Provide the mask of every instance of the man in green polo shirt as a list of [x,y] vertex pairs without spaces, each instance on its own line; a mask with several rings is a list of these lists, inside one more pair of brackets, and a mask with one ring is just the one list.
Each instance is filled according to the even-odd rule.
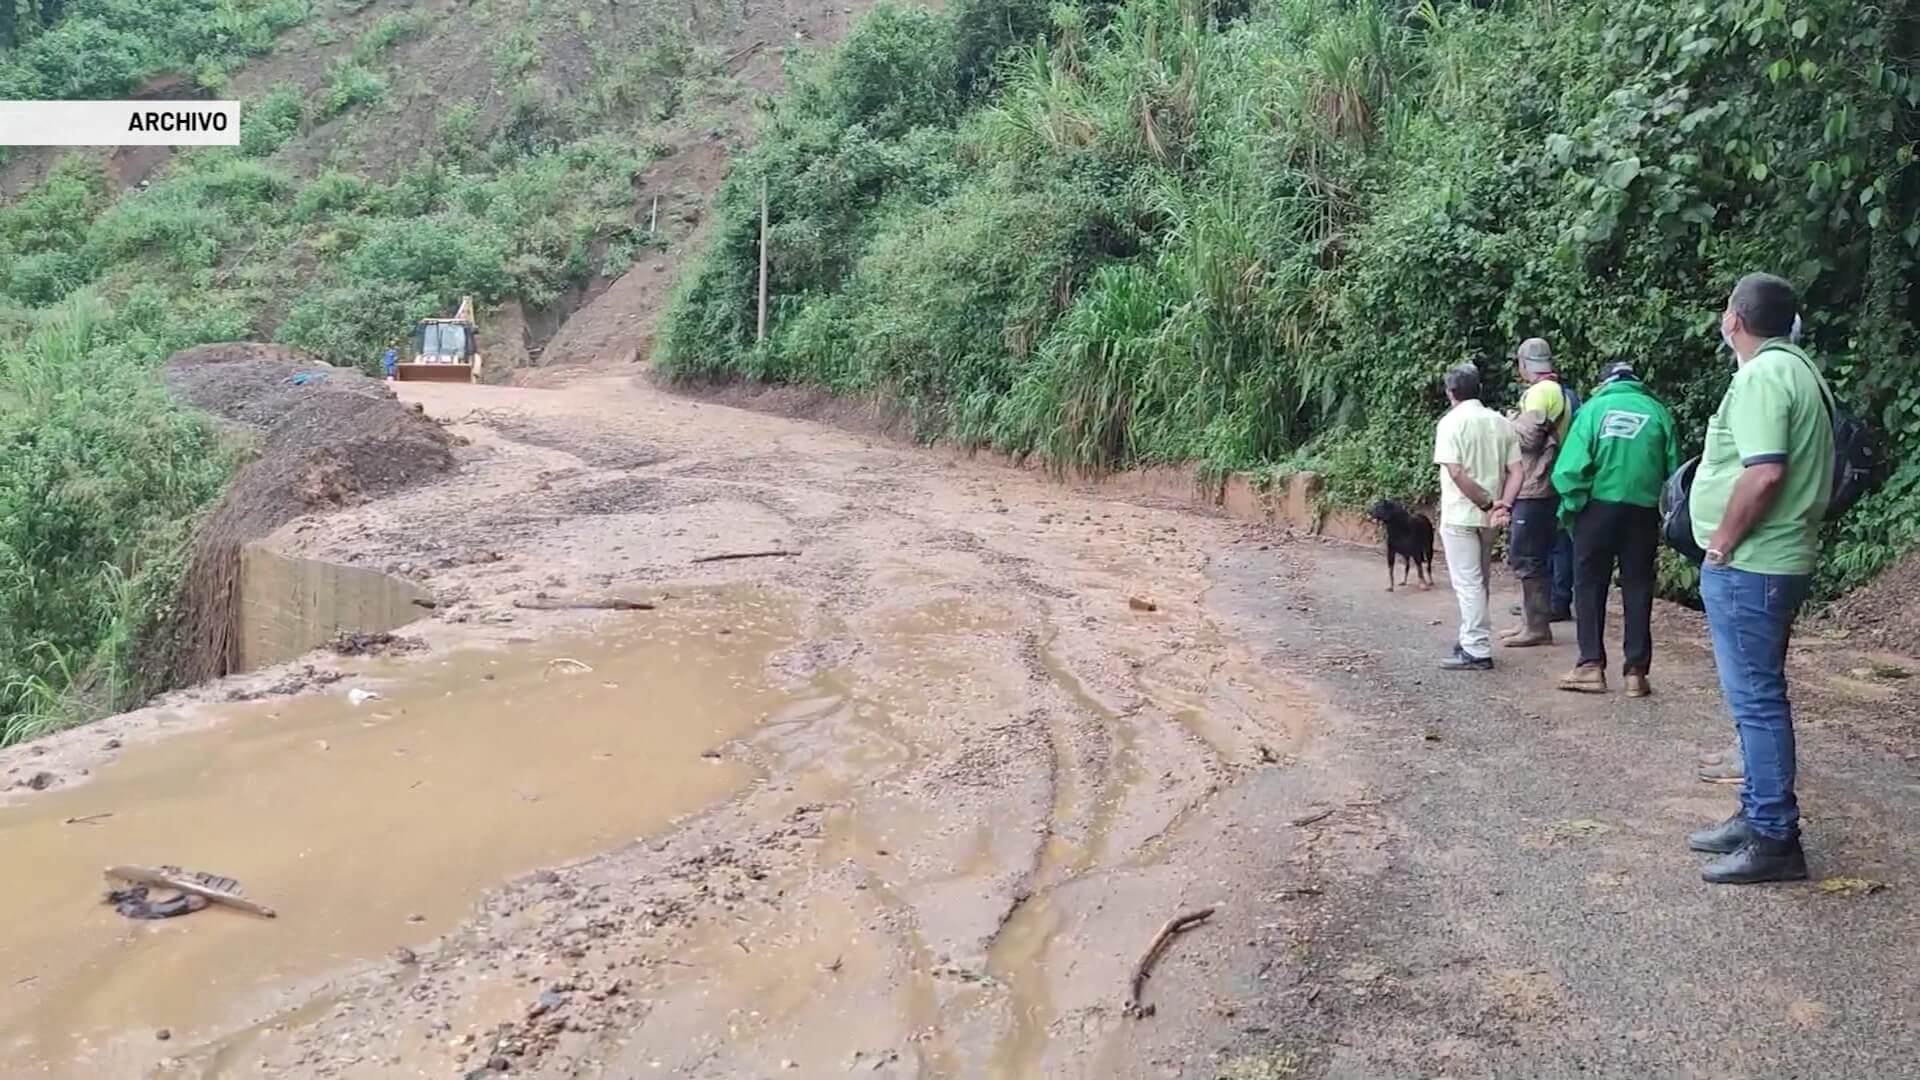
[[1723,691],[1738,730],[1745,775],[1741,789],[1741,811],[1721,824],[1690,836],[1692,849],[1718,855],[1702,872],[1708,882],[1733,884],[1805,879],[1795,787],[1796,750],[1784,663],[1792,624],[1809,587],[1818,559],[1818,529],[1831,494],[1834,454],[1830,392],[1810,357],[1790,341],[1799,323],[1798,298],[1790,283],[1772,275],[1752,274],[1739,281],[1722,316],[1722,335],[1740,365],[1709,427],[1689,502],[1695,540],[1706,552],[1700,585]]

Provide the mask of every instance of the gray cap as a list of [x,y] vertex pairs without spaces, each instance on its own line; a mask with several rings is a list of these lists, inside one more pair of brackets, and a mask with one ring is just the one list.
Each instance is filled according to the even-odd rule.
[[1525,366],[1527,370],[1536,373],[1547,373],[1555,370],[1551,347],[1544,338],[1529,338],[1516,349],[1515,358]]

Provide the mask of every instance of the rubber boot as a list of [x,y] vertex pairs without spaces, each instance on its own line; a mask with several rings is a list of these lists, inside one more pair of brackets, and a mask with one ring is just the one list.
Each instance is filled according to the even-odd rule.
[[1552,645],[1554,640],[1550,623],[1551,595],[1551,582],[1544,575],[1522,580],[1525,624],[1520,633],[1505,639],[1504,644],[1508,647],[1519,648]]

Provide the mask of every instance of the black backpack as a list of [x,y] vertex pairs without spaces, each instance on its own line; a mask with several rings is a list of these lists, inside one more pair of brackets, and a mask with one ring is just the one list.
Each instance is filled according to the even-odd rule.
[[[1883,464],[1878,437],[1865,423],[1840,403],[1805,353],[1797,349],[1788,350],[1813,369],[1826,401],[1834,443],[1834,473],[1831,494],[1823,516],[1825,521],[1837,520],[1877,484]],[[1690,491],[1700,460],[1698,456],[1688,460],[1669,477],[1661,493],[1662,540],[1697,566],[1704,561],[1704,552],[1694,539],[1689,508]]]

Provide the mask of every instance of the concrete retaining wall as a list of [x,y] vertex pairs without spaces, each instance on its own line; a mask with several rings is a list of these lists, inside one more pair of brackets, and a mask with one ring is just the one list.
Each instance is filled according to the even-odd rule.
[[[1079,477],[1070,482],[1127,499],[1184,502],[1198,509],[1238,520],[1366,546],[1377,546],[1381,541],[1380,527],[1362,512],[1342,509],[1321,511],[1317,506],[1323,482],[1319,474],[1308,471],[1296,472],[1275,483],[1253,473],[1231,473],[1216,481],[1205,480],[1196,466],[1156,466],[1097,478]],[[977,451],[968,456],[990,460],[1010,468],[1039,471],[1033,463],[1020,464],[994,451]],[[1431,508],[1419,507],[1431,517],[1437,517]]]

